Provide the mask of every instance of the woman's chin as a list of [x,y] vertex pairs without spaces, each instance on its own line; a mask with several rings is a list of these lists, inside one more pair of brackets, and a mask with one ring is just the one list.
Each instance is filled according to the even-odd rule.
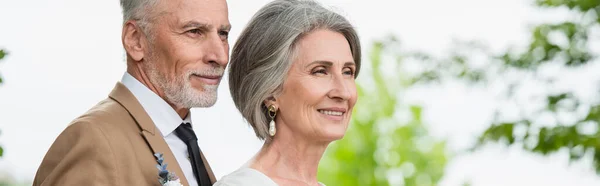
[[341,128],[337,126],[335,127],[326,128],[328,129],[323,131],[322,132],[320,138],[324,141],[332,142],[333,141],[339,140],[343,138],[346,132],[346,128]]

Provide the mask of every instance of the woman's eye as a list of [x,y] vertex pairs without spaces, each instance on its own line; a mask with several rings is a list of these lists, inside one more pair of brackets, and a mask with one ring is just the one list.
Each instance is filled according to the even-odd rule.
[[319,74],[327,75],[327,69],[320,67],[322,68],[318,68],[312,71],[313,76],[314,75]]
[[355,74],[353,69],[348,68],[344,70],[343,73],[345,75],[347,75],[354,76]]

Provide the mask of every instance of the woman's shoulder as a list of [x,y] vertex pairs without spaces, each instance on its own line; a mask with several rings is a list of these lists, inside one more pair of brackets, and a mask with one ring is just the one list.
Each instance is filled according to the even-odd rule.
[[213,185],[216,186],[228,186],[249,185],[273,186],[277,186],[277,184],[267,176],[257,170],[250,168],[241,168],[223,177]]

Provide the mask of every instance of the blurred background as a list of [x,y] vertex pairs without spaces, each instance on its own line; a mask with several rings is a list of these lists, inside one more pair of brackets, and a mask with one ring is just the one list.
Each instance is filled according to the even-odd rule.
[[[418,0],[319,0],[322,4],[347,17],[356,27],[363,45],[363,69],[357,80],[360,96],[348,131],[344,139],[331,144],[321,162],[318,179],[327,185],[462,186],[528,186],[535,185],[558,186],[585,186],[600,185],[600,73],[600,64],[597,57],[600,52],[600,0]],[[122,18],[118,1],[64,0],[31,0],[27,1],[0,1],[0,113],[0,185],[30,185],[43,156],[55,139],[69,122],[106,97],[125,70],[125,56],[120,39]],[[213,108],[192,110],[192,117],[200,145],[218,178],[242,166],[262,145],[234,107],[229,94],[226,77],[219,88],[219,100]],[[229,42],[233,44],[248,19],[268,0],[229,0],[230,20],[233,26]]]

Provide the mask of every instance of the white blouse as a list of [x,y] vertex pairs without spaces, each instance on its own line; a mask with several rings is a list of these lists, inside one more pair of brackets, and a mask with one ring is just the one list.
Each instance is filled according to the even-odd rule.
[[[235,171],[234,172],[223,177],[212,186],[271,186],[278,186],[278,184],[276,183],[267,176],[261,172],[257,170],[250,168],[242,168]],[[326,186],[320,182],[319,185]]]

